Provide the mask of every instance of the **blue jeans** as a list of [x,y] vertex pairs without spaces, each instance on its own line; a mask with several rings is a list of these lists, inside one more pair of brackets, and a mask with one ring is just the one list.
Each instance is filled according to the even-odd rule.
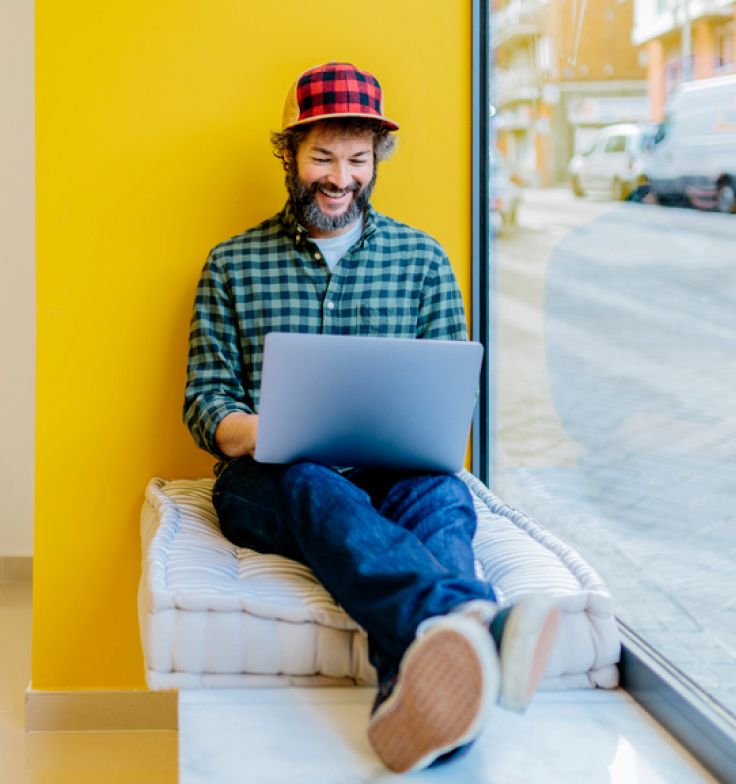
[[247,456],[231,462],[217,478],[212,496],[223,534],[236,545],[288,557],[308,565],[333,598],[368,633],[370,660],[376,668],[381,683],[395,676],[401,657],[413,640],[419,623],[430,617],[445,614],[464,602],[476,599],[495,600],[491,586],[475,577],[472,542],[477,520],[468,487],[456,475],[422,474],[372,469],[354,469],[343,475],[331,468],[307,462],[284,465],[259,464]]

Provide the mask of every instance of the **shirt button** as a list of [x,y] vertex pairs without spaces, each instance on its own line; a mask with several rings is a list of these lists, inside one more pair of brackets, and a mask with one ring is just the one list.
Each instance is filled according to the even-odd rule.
[[315,260],[320,260],[321,258],[321,257],[320,253],[315,253],[314,256]]
[[326,303],[326,307],[330,310],[334,309],[335,306],[334,303],[335,302],[329,301]]

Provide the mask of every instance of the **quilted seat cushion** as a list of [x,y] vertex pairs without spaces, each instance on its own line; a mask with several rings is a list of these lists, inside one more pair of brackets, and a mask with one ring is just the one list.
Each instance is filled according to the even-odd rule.
[[[138,607],[147,683],[153,689],[196,687],[231,687],[349,683],[372,684],[376,675],[368,660],[366,636],[356,623],[337,605],[307,567],[281,556],[260,554],[232,545],[221,534],[211,501],[212,479],[166,481],[152,478],[147,487],[141,515],[142,571],[139,586]],[[558,597],[562,612],[560,633],[546,670],[542,688],[616,687],[618,681],[619,637],[609,592],[593,569],[575,552],[522,513],[505,505],[471,474],[463,471],[460,475],[472,491],[478,516],[478,530],[474,542],[478,575],[490,581],[501,604],[512,603],[528,591],[546,591]]]

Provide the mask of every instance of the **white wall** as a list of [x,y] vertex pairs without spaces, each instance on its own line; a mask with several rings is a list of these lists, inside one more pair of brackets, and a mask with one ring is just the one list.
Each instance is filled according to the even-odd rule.
[[35,366],[35,277],[34,136],[33,0],[0,0],[0,556],[24,556],[32,554]]

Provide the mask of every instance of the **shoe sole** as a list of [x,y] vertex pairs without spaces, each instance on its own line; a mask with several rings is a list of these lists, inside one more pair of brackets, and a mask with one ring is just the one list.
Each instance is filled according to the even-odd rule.
[[455,618],[446,625],[436,625],[412,644],[405,655],[394,693],[376,712],[368,728],[368,737],[375,751],[387,767],[399,773],[426,767],[444,753],[471,741],[480,733],[488,706],[496,700],[499,679],[496,655],[487,632],[473,620]]
[[505,709],[520,713],[524,711],[536,691],[543,676],[559,630],[560,612],[553,599],[543,596],[531,595],[521,600],[510,613],[501,639],[500,658],[502,676],[499,703]]

